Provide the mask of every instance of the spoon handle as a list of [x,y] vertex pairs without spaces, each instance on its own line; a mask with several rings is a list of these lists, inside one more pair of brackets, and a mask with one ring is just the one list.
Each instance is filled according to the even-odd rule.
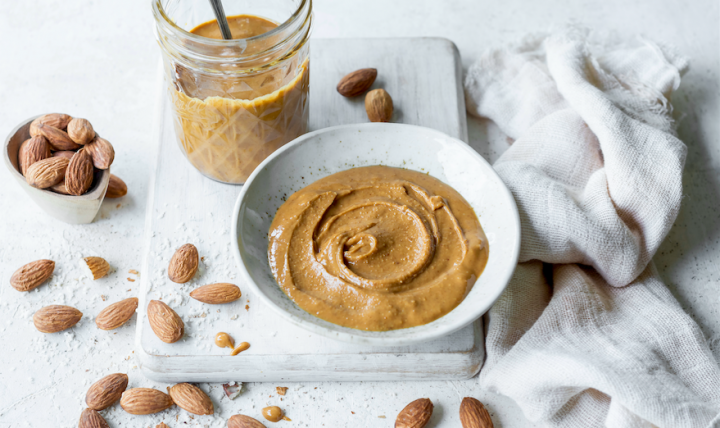
[[232,36],[227,20],[221,0],[209,0],[212,7],[222,35],[224,40],[228,40],[232,39]]

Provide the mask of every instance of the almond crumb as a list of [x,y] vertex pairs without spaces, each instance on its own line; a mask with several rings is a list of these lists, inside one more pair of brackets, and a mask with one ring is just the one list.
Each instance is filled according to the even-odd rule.
[[382,415],[378,416],[378,418],[384,419],[387,417],[385,415]]
[[285,396],[288,389],[287,387],[278,387],[280,386],[276,387],[276,392],[277,390],[278,395]]
[[135,274],[136,275],[140,273],[138,271],[134,269],[130,269],[128,272],[131,274]]
[[130,282],[135,282],[135,279],[129,278],[128,276],[127,280]]
[[245,309],[249,311],[249,305],[247,305],[246,304]]

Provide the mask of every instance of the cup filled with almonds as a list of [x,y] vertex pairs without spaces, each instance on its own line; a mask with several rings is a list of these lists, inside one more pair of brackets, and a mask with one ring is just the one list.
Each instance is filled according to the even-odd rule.
[[104,198],[117,198],[127,194],[127,187],[123,181],[110,173],[110,167],[114,160],[115,154],[112,144],[98,134],[88,120],[61,113],[50,113],[27,120],[14,129],[6,139],[3,154],[8,169],[36,204],[51,216],[67,223],[76,224],[91,223],[95,217]]

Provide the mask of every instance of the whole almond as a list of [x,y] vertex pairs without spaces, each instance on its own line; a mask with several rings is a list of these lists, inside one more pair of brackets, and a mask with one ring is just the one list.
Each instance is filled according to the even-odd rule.
[[493,423],[488,411],[480,401],[471,397],[464,397],[461,403],[459,412],[461,424],[463,428],[493,428]]
[[266,426],[260,422],[255,419],[248,416],[238,414],[233,416],[228,420],[227,427],[230,428],[266,428]]
[[97,327],[102,330],[112,330],[118,328],[127,322],[135,312],[138,306],[138,298],[133,297],[119,301],[108,306],[99,313],[95,320]]
[[109,428],[109,426],[105,420],[96,410],[90,408],[86,408],[82,413],[78,424],[78,428]]
[[66,132],[57,128],[40,123],[37,128],[40,135],[44,136],[49,142],[54,150],[58,151],[61,150],[77,150],[80,146],[73,141]]
[[173,309],[163,302],[157,300],[153,300],[148,304],[147,311],[148,321],[153,331],[160,340],[166,343],[172,343],[176,342],[182,338],[184,333],[184,324],[182,320]]
[[171,259],[168,269],[168,276],[173,282],[180,283],[185,283],[191,280],[194,276],[198,268],[199,263],[198,250],[193,244],[185,244],[176,250],[176,251]]
[[409,403],[398,415],[395,424],[395,428],[423,428],[429,421],[433,411],[433,403],[427,398],[422,398]]
[[63,181],[65,177],[69,162],[66,158],[60,157],[51,157],[33,163],[27,170],[25,176],[27,184],[40,189],[45,189]]
[[113,161],[115,153],[112,144],[108,141],[96,135],[92,141],[85,146],[85,150],[91,155],[93,164],[96,168],[104,170],[109,168]]
[[149,388],[134,388],[123,392],[120,402],[122,408],[128,413],[135,415],[144,415],[156,413],[164,410],[172,406],[173,402],[170,396],[158,390]]
[[76,153],[70,161],[67,170],[65,182],[66,189],[71,195],[80,196],[87,192],[92,184],[94,171],[91,156],[83,148]]
[[33,317],[34,324],[38,331],[45,333],[55,333],[70,328],[79,322],[83,314],[78,310],[70,306],[58,305],[51,305],[42,308],[35,313]]
[[367,93],[365,100],[365,106],[368,117],[371,122],[388,122],[391,120],[393,112],[393,104],[392,99],[388,93],[383,89],[376,89]]
[[337,91],[342,95],[346,97],[353,97],[362,93],[371,87],[377,76],[377,70],[374,68],[364,68],[352,72],[343,77],[337,85]]
[[110,270],[110,266],[108,262],[104,259],[100,257],[85,257],[83,260],[88,268],[91,272],[94,280],[96,280],[106,276]]
[[104,377],[93,384],[87,391],[85,401],[90,409],[98,410],[104,410],[120,399],[128,384],[128,375],[121,373],[116,373]]
[[62,194],[65,195],[70,195],[65,185],[65,180],[62,181],[54,185],[49,187],[49,189],[56,193]]
[[41,123],[58,129],[63,131],[67,129],[68,124],[72,119],[72,117],[66,114],[54,113],[46,114],[39,117],[32,121],[30,127],[29,131],[31,136],[36,136],[41,134],[38,127]]
[[67,160],[71,160],[75,153],[76,152],[68,150],[64,150],[62,151],[57,151],[52,153],[53,158],[54,157],[63,157],[69,159]]
[[12,274],[10,281],[10,283],[16,290],[26,292],[34,289],[50,278],[54,270],[55,262],[51,260],[41,259],[27,264],[21,267]]
[[212,402],[208,396],[199,388],[188,383],[181,383],[175,385],[169,389],[169,394],[175,404],[181,408],[191,413],[198,415],[210,415],[214,413],[214,407]]
[[241,296],[241,291],[238,286],[228,283],[218,283],[202,286],[197,288],[190,293],[190,297],[207,304],[222,304],[232,302],[238,300]]
[[68,135],[76,144],[83,145],[90,143],[94,139],[96,134],[91,124],[88,120],[80,118],[74,118],[67,124],[67,131]]
[[34,163],[52,156],[50,146],[45,137],[41,136],[35,136],[23,142],[19,150],[18,157],[18,161],[21,169],[21,173],[25,175],[28,168]]
[[127,195],[127,186],[123,180],[113,174],[110,174],[109,182],[105,197],[108,198],[118,198]]

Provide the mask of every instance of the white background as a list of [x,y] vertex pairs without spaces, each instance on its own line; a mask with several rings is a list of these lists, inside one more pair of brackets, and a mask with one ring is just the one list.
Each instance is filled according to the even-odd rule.
[[[36,114],[58,111],[90,119],[97,130],[114,143],[117,157],[112,171],[128,182],[129,196],[105,202],[95,223],[83,226],[64,225],[40,213],[4,168],[0,170],[0,427],[76,427],[87,386],[107,373],[128,372],[131,386],[166,387],[144,379],[133,356],[135,320],[113,333],[98,331],[92,317],[110,302],[131,295],[139,282],[127,282],[128,270],[140,267],[155,104],[158,48],[154,40],[149,0],[102,1],[98,0],[5,0],[0,7],[0,133],[5,134],[20,122]],[[720,160],[719,9],[717,0],[583,0],[569,1],[535,0],[472,1],[370,0],[361,1],[316,0],[313,37],[446,36],[458,45],[465,70],[485,49],[515,40],[524,34],[571,21],[625,36],[639,34],[674,45],[691,60],[691,67],[674,99],[681,138],[690,146],[685,179],[686,197],[678,220],[655,260],[664,278],[686,311],[699,323],[718,358],[720,335]],[[437,406],[429,427],[458,427],[457,409],[463,396],[474,396],[487,404],[497,427],[531,427],[513,402],[477,388],[477,378],[459,382],[329,383],[286,384],[290,389],[282,404],[294,422],[281,422],[278,426],[392,427],[396,413],[407,403],[419,397],[430,397]],[[218,385],[200,385],[212,395],[220,416],[188,418],[188,414],[175,408],[151,417],[131,417],[116,406],[104,413],[111,427],[153,427],[162,419],[170,426],[225,426],[224,418],[237,412],[257,416],[265,403],[279,403],[274,384],[250,384],[236,401],[223,400]],[[32,313],[44,304],[74,302],[87,315],[71,332],[41,336],[32,325]],[[7,284],[12,272],[26,262],[47,257],[58,262],[54,278],[33,293],[18,293]],[[469,119],[470,144],[492,162],[504,149],[506,142],[484,121]],[[107,258],[117,270],[109,278],[94,282],[86,277],[77,260],[93,254]]]

